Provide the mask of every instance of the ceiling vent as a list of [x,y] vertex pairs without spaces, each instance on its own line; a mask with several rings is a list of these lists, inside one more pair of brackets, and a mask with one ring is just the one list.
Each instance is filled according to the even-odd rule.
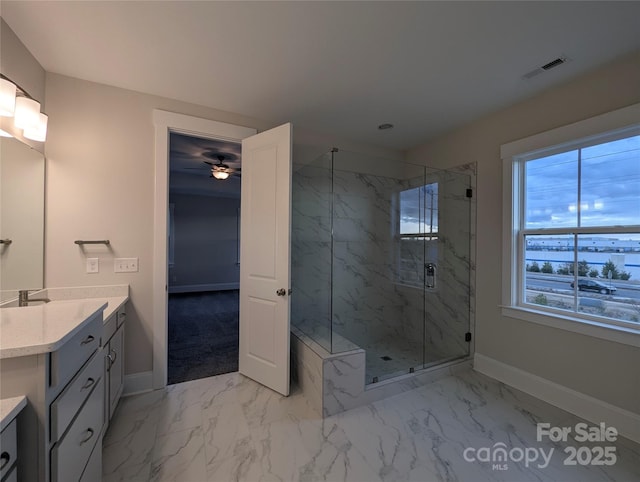
[[530,79],[540,74],[550,70],[559,66],[569,61],[569,59],[565,57],[559,57],[527,73],[522,77],[525,79]]

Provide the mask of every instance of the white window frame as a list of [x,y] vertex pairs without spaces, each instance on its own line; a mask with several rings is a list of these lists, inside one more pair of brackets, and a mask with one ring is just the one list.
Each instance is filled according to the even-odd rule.
[[[640,128],[640,104],[635,104],[624,108],[510,143],[501,146],[501,157],[503,164],[503,206],[502,313],[505,316],[638,347],[640,347],[640,327],[631,326],[627,323],[610,322],[582,313],[571,313],[563,314],[530,304],[526,304],[522,301],[524,270],[524,250],[520,248],[520,219],[522,194],[520,190],[524,162],[529,159],[533,159],[543,151],[545,156],[552,153],[551,149],[562,151],[570,149],[575,145],[591,141],[595,143],[605,142],[615,136],[634,135]],[[592,233],[594,228],[577,228],[576,233],[581,229]],[[610,231],[621,232],[619,227]],[[553,230],[545,230],[546,234]]]

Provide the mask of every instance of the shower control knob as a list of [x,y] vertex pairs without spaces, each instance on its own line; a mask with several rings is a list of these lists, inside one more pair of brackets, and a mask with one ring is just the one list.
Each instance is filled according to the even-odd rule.
[[276,290],[276,294],[279,296],[285,296],[286,294],[286,290],[283,288]]

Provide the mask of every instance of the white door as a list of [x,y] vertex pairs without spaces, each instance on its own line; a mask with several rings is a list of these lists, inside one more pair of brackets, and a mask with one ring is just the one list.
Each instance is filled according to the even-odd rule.
[[241,234],[240,273],[239,372],[284,395],[289,395],[290,315],[289,290],[290,286],[291,152],[292,124],[286,124],[242,140]]

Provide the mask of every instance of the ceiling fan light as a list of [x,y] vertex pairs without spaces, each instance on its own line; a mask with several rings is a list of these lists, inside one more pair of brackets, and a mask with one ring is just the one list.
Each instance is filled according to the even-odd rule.
[[9,117],[13,116],[15,111],[16,95],[16,85],[10,81],[6,79],[0,79],[0,116]]
[[213,177],[219,180],[224,180],[228,178],[230,174],[228,172],[222,171],[213,171],[212,173]]
[[37,128],[40,123],[40,103],[27,97],[17,97],[15,103],[15,113],[14,124],[17,128],[26,129]]

